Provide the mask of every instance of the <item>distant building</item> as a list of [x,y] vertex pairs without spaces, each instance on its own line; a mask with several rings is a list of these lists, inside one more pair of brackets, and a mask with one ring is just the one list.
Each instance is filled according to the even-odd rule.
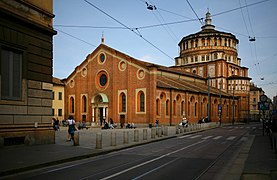
[[244,120],[247,118],[249,110],[249,105],[248,96],[250,89],[250,82],[251,78],[248,77],[248,67],[241,67],[241,59],[238,57],[237,48],[239,41],[233,34],[215,30],[215,26],[212,23],[211,14],[207,12],[204,26],[202,26],[202,30],[196,33],[184,37],[179,43],[180,51],[180,56],[175,58],[176,62],[174,67],[172,68],[196,74],[204,78],[208,78],[209,76],[211,86],[215,88],[220,89],[224,92],[230,93],[239,98],[239,102],[236,107],[239,112],[239,120]]
[[251,83],[250,88],[250,98],[249,96],[250,102],[250,107],[249,105],[250,113],[250,120],[257,121],[260,119],[260,113],[259,109],[258,104],[260,101],[260,96],[263,95],[264,95],[264,93],[263,89],[258,87],[253,83]]
[[52,37],[57,33],[53,29],[52,25],[53,13],[53,0],[0,0],[0,31],[1,75],[0,83],[1,87],[0,98],[0,146],[6,146],[20,144],[32,145],[37,144],[54,143],[54,132],[51,127],[52,103],[52,90],[53,42]]
[[272,101],[273,105],[273,110],[272,115],[275,121],[277,121],[277,96],[274,96],[273,99],[273,103]]
[[52,116],[60,121],[60,122],[66,118],[65,116],[64,118],[64,83],[60,79],[53,77],[53,93],[52,110]]

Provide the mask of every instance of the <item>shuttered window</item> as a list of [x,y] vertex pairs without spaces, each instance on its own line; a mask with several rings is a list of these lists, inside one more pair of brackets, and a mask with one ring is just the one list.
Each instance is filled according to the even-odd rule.
[[10,50],[4,49],[2,49],[1,52],[1,99],[10,100],[21,100],[22,84],[22,53]]

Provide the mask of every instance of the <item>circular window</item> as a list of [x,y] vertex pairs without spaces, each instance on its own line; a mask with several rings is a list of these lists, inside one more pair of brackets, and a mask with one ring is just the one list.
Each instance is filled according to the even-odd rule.
[[165,101],[166,97],[166,95],[163,91],[160,95],[160,99],[163,101]]
[[100,77],[100,81],[99,81],[101,86],[105,86],[107,82],[107,76],[104,74],[103,73]]
[[124,71],[126,68],[126,62],[122,60],[121,63],[120,61],[118,67],[120,71]]
[[143,79],[145,75],[145,74],[144,70],[140,69],[137,71],[137,75],[138,79]]
[[108,87],[109,82],[109,78],[108,73],[104,70],[100,70],[97,74],[95,79],[95,83],[98,90],[103,91]]
[[73,88],[75,84],[74,80],[72,80],[74,79],[70,80],[69,85],[72,89]]
[[87,68],[83,68],[81,72],[81,74],[84,78],[87,74]]
[[104,62],[106,57],[105,58],[105,54],[101,53],[103,54],[100,54],[100,62],[103,63]]

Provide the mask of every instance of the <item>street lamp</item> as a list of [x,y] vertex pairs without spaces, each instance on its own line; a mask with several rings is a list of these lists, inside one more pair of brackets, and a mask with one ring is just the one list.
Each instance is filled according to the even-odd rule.
[[210,76],[209,73],[207,79],[208,77],[208,122],[210,122],[210,106],[211,102],[210,91]]
[[232,109],[232,125],[234,125],[234,92],[235,88],[233,86],[233,96]]
[[219,119],[220,125],[221,127],[222,115],[222,91],[221,93],[222,89],[222,79],[220,82],[220,102],[219,115]]

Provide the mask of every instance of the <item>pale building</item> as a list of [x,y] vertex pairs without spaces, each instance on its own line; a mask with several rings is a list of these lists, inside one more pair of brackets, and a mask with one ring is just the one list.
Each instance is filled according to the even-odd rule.
[[61,122],[61,121],[66,119],[66,117],[64,115],[64,83],[60,79],[53,77],[53,92],[52,109],[52,116],[57,119]]

